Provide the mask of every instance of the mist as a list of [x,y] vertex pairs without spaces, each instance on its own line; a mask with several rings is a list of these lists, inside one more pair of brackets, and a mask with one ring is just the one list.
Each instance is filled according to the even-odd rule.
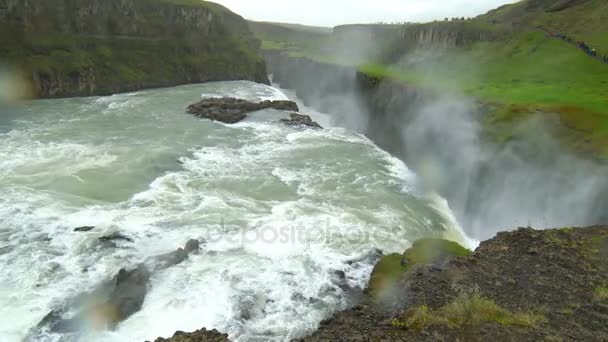
[[428,191],[436,191],[446,197],[464,230],[474,238],[485,239],[492,237],[496,232],[520,227],[551,228],[569,226],[584,226],[598,224],[607,220],[608,181],[605,176],[608,169],[591,161],[584,160],[564,150],[552,136],[546,123],[539,118],[530,119],[519,124],[515,131],[516,137],[505,144],[495,144],[484,142],[480,135],[479,114],[470,100],[445,95],[420,105],[413,112],[412,121],[401,125],[402,143],[400,153],[421,178],[422,184]]
[[[461,227],[470,237],[480,240],[488,239],[498,232],[529,226],[539,229],[572,226],[587,226],[608,222],[608,168],[599,162],[584,159],[565,149],[552,135],[557,119],[548,114],[530,115],[530,119],[521,122],[511,131],[512,136],[505,142],[498,143],[486,138],[482,125],[487,108],[482,104],[457,92],[430,92],[388,80],[367,88],[361,84],[375,83],[354,68],[343,68],[338,71],[314,70],[309,65],[306,72],[299,73],[290,68],[290,73],[281,77],[291,79],[285,87],[298,89],[297,94],[308,106],[329,114],[333,125],[349,128],[365,134],[381,147],[403,160],[419,176],[419,186],[422,191],[437,193],[446,198]],[[441,67],[428,57],[439,55],[441,50],[419,50],[399,61],[400,66],[415,63],[428,63],[423,68],[429,70],[429,81],[458,85],[458,79],[442,79]],[[370,45],[341,44],[339,55],[361,56]]]

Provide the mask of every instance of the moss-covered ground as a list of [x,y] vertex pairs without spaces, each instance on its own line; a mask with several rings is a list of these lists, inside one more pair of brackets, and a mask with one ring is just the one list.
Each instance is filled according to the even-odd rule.
[[371,297],[382,301],[385,294],[390,294],[392,288],[403,274],[417,265],[427,264],[440,257],[453,256],[466,256],[472,252],[454,242],[440,239],[422,239],[417,241],[407,250],[402,254],[395,253],[384,256],[377,264],[372,273],[368,288],[369,293]]
[[423,305],[410,309],[400,318],[395,318],[392,322],[393,327],[419,330],[423,330],[435,325],[444,326],[449,328],[456,329],[475,327],[488,323],[495,323],[506,326],[529,328],[547,320],[543,314],[531,312],[512,312],[503,308],[491,299],[484,298],[477,292],[467,294],[462,294],[446,305],[435,310],[431,309],[427,306]]

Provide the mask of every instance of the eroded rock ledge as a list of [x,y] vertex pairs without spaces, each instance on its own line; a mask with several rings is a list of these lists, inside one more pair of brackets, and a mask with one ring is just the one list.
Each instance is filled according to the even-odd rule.
[[292,101],[265,101],[257,103],[241,99],[225,97],[223,98],[212,98],[206,99],[188,106],[187,113],[197,116],[197,117],[230,124],[236,123],[246,118],[248,113],[268,109],[272,109],[292,111],[299,111],[297,104]]
[[[221,98],[211,98],[202,100],[187,107],[187,113],[191,114],[197,117],[230,124],[237,123],[246,118],[248,113],[268,109],[273,109],[294,112],[299,112],[299,107],[295,102],[282,100],[276,101],[251,102],[247,100],[227,97]],[[316,128],[321,128],[321,126],[312,120],[309,116],[296,113],[291,113],[289,119],[283,119],[279,121],[292,126],[306,126]]]

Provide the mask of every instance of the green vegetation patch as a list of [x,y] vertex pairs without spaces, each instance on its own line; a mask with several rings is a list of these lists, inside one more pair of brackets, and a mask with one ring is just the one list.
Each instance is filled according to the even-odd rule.
[[471,254],[471,251],[454,242],[440,239],[424,239],[416,241],[404,254],[391,254],[383,257],[378,263],[373,270],[368,288],[369,293],[374,300],[383,300],[392,293],[393,288],[399,280],[402,274],[406,272],[416,265],[427,264],[439,257],[450,256],[466,256]]
[[608,301],[608,283],[603,286],[597,287],[594,292],[594,298],[598,301]]
[[438,309],[434,310],[425,305],[414,308],[410,310],[400,319],[394,319],[392,323],[394,327],[418,330],[423,330],[432,326],[445,326],[452,329],[456,329],[468,327],[476,327],[488,323],[496,323],[500,325],[527,328],[534,327],[541,323],[545,322],[546,318],[541,314],[530,312],[512,312],[501,307],[492,300],[482,297],[477,291],[472,294],[463,294],[459,296],[453,301]]

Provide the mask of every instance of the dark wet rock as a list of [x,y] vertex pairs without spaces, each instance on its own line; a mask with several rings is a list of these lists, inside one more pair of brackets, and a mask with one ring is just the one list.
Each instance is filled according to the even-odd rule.
[[229,342],[228,335],[220,333],[216,330],[210,330],[202,329],[191,333],[187,333],[179,331],[174,334],[173,337],[165,339],[161,338],[156,339],[155,342]]
[[152,268],[155,270],[160,270],[168,268],[178,264],[184,261],[191,253],[199,250],[200,246],[197,240],[192,239],[187,242],[185,248],[180,248],[173,252],[161,255],[156,256],[147,261],[148,264],[154,265]]
[[310,116],[296,113],[291,113],[289,119],[282,119],[279,121],[289,126],[304,127],[309,127],[321,129],[324,128],[312,120]]
[[344,271],[340,270],[337,270],[333,272],[334,276],[341,281],[345,281],[346,279],[346,273]]
[[[45,330],[58,333],[77,333],[82,329],[89,327],[113,329],[122,321],[141,309],[146,293],[151,274],[145,266],[141,265],[132,270],[122,269],[109,281],[103,283],[90,293],[80,295],[68,301],[65,306],[52,311],[43,318],[37,327],[38,332]],[[71,317],[69,313],[75,309],[78,313]]]
[[146,296],[151,276],[154,272],[176,265],[182,262],[192,253],[199,249],[199,244],[197,240],[189,240],[185,247],[170,253],[153,257],[144,263],[140,264],[133,268],[122,268],[109,280],[98,285],[92,292],[80,294],[66,301],[63,306],[53,310],[42,319],[30,336],[32,340],[36,340],[43,331],[79,334],[82,329],[93,327],[99,329],[113,329],[121,322],[140,310],[142,306]]
[[44,328],[50,331],[58,333],[64,333],[77,331],[79,328],[79,322],[74,319],[63,319],[63,310],[61,309],[52,311],[43,318],[38,325],[39,328]]
[[266,109],[273,109],[289,111],[299,111],[297,104],[292,101],[265,101],[257,103],[241,99],[223,97],[225,98],[214,98],[206,99],[188,106],[187,113],[203,118],[230,124],[236,123],[246,118],[248,113]]
[[6,245],[8,246],[0,247],[0,255],[7,254],[14,250],[15,248],[15,246],[10,245]]
[[75,232],[88,232],[96,228],[94,227],[96,226],[81,226],[83,227],[78,227],[73,230]]
[[122,241],[127,242],[133,242],[133,239],[117,232],[108,235],[102,236],[98,238],[98,240],[105,243],[110,242]]
[[[526,228],[511,232],[498,234],[494,239],[483,242],[473,254],[460,256],[448,256],[434,248],[419,248],[415,252],[385,256],[385,273],[397,272],[392,297],[395,305],[387,305],[374,299],[369,288],[360,305],[335,315],[321,324],[319,331],[301,341],[538,341],[561,340],[596,341],[608,340],[608,299],[604,292],[608,287],[608,225],[588,228],[575,228],[541,231]],[[466,310],[448,325],[440,314],[446,306],[452,310]],[[517,314],[523,316],[522,321],[514,322],[487,314],[497,307],[502,318]],[[401,257],[409,259],[404,267],[400,261]],[[471,298],[481,298],[472,303]]]
[[351,260],[348,260],[346,263],[349,265],[351,265],[363,262],[368,262],[373,264],[377,263],[384,254],[385,253],[381,250],[376,248],[374,248],[362,256]]
[[184,249],[185,249],[186,254],[190,254],[191,253],[199,250],[200,249],[200,245],[199,241],[195,239],[190,239],[186,244]]
[[141,265],[132,270],[121,269],[113,279],[113,287],[109,301],[105,304],[110,311],[109,324],[112,329],[116,324],[129,317],[133,314],[141,309],[144,300],[147,293],[147,289],[151,274],[146,267]]
[[[348,278],[345,272],[341,270],[336,270],[331,273],[330,278],[333,286],[327,289],[330,291],[325,293],[332,292],[345,299],[347,303],[351,306],[356,304],[360,301],[363,294],[363,289],[357,286],[354,286],[349,283]],[[338,291],[339,288],[342,291]]]

